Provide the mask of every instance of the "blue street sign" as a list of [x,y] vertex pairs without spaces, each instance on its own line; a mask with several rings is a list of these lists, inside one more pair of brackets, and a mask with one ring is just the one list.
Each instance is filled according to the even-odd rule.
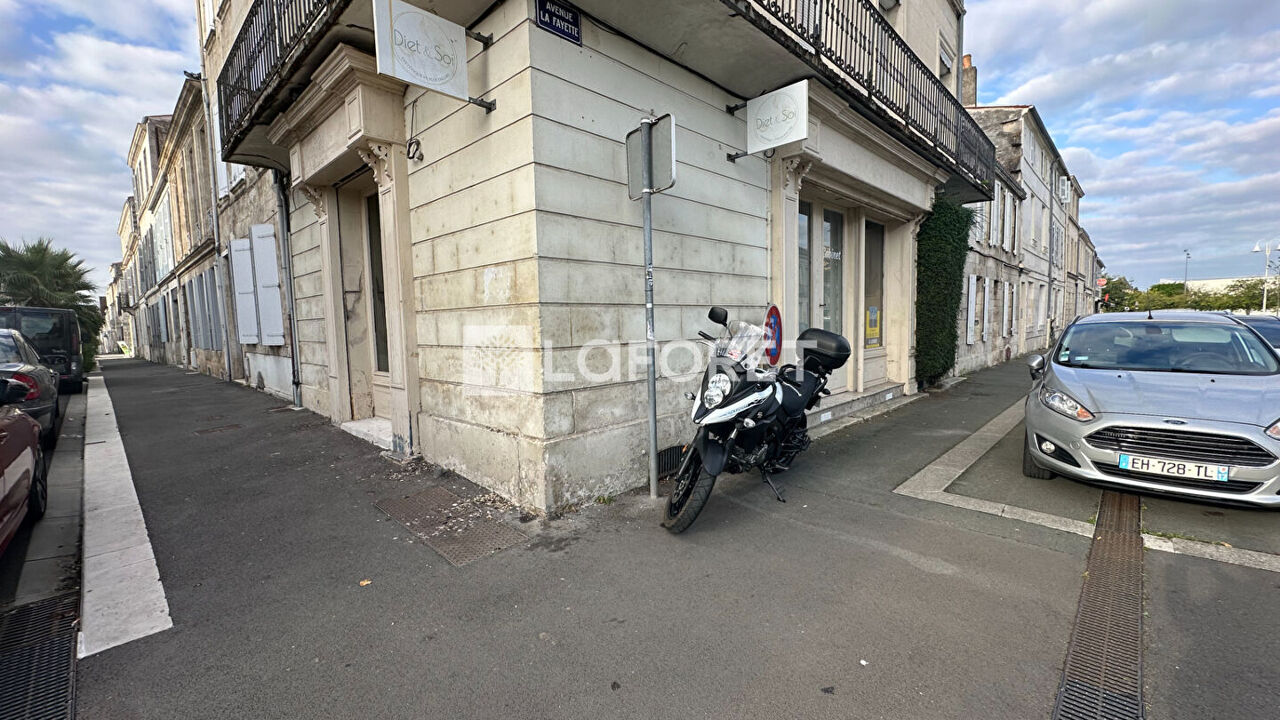
[[553,0],[537,0],[536,7],[536,24],[540,27],[580,46],[582,45],[581,32],[581,16],[578,10],[569,5]]

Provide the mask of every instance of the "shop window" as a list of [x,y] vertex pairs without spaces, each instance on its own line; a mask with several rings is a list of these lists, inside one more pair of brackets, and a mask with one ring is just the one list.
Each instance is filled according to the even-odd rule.
[[844,215],[837,211],[825,210],[823,216],[823,291],[822,295],[823,305],[823,328],[828,331],[843,334],[843,265]]
[[868,221],[865,228],[864,319],[864,347],[869,349],[883,347],[884,323],[883,293],[884,255],[884,241],[885,229],[883,225]]

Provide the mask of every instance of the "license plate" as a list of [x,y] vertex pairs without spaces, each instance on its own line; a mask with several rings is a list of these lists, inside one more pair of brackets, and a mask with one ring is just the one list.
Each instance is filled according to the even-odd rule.
[[1227,482],[1230,478],[1230,466],[1210,465],[1124,454],[1119,455],[1119,467],[1123,470],[1216,482]]

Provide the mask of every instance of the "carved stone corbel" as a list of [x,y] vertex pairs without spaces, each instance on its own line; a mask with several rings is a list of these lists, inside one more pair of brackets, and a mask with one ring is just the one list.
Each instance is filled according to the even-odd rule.
[[327,221],[327,210],[325,202],[323,189],[312,185],[302,183],[297,186],[302,194],[310,203],[318,219],[323,222]]
[[801,188],[803,177],[812,169],[813,161],[800,156],[793,156],[783,160],[784,190],[798,192]]
[[380,189],[389,185],[392,181],[392,147],[387,144],[369,141],[364,147],[357,147],[356,150],[361,159],[374,171],[374,179]]

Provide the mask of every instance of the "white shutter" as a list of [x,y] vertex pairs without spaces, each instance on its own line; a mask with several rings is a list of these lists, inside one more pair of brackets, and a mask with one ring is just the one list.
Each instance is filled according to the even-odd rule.
[[1010,320],[1009,332],[1012,337],[1016,337],[1017,333],[1017,321],[1020,311],[1018,293],[1021,283],[1015,284],[1011,283],[1012,293],[1011,304],[1012,310]]
[[1002,240],[1002,247],[1007,251],[1013,251],[1014,247],[1015,213],[1016,204],[1015,199],[1010,192],[1005,203],[1005,231]]
[[976,302],[977,276],[970,274],[968,281],[966,327],[966,341],[969,346],[975,343],[975,329],[974,329]]
[[1003,282],[1003,302],[1002,333],[1003,337],[1009,337],[1011,333],[1010,329],[1012,320],[1012,306],[1011,299],[1012,287],[1011,283]]
[[259,319],[262,336],[262,344],[272,346],[283,346],[285,337],[282,298],[274,232],[274,226],[270,224],[258,224],[251,227],[254,267],[257,289]]
[[252,247],[250,240],[246,238],[233,239],[230,244],[234,288],[236,321],[240,343],[246,345],[259,344],[259,330]]
[[988,340],[990,333],[990,309],[992,304],[992,282],[991,278],[984,278],[984,285],[983,323],[983,330],[982,339],[984,342]]
[[1001,200],[1001,187],[997,185],[993,194],[993,199],[991,205],[988,239],[988,245],[993,246],[999,242],[999,238],[1001,225],[1000,221],[1002,213]]

